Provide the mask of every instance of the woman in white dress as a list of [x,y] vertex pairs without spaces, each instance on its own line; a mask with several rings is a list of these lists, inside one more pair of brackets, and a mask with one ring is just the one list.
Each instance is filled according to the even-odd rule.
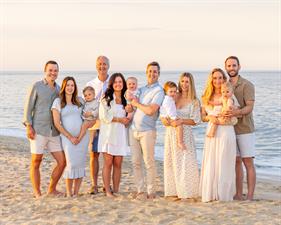
[[233,125],[220,124],[218,119],[212,111],[214,108],[214,103],[219,101],[221,98],[221,86],[227,79],[223,71],[223,70],[215,67],[209,75],[206,87],[202,97],[202,120],[205,122],[209,122],[207,130],[208,130],[211,123],[217,124],[218,125],[216,133],[214,137],[206,137],[205,140],[201,172],[200,185],[200,193],[202,197],[202,202],[207,202],[216,200],[223,201],[232,201],[235,193],[235,171],[236,149],[236,138]]
[[[166,197],[174,197],[182,199],[196,199],[199,194],[199,172],[196,157],[196,151],[194,138],[192,132],[192,127],[199,123],[201,121],[200,108],[200,103],[196,96],[194,80],[192,74],[188,73],[183,73],[180,77],[178,87],[178,93],[176,98],[177,116],[180,118],[175,122],[170,122],[166,119],[161,118],[162,122],[166,127],[165,142],[164,165],[164,193]],[[185,150],[178,148],[176,136],[176,125],[183,125],[183,137],[184,143],[187,149]]]
[[[129,150],[129,146],[128,146],[126,125],[130,124],[129,123],[129,119],[126,118],[125,105],[126,107],[126,100],[124,96],[126,89],[126,83],[124,78],[121,73],[114,73],[110,78],[109,82],[108,87],[102,100],[100,105],[99,112],[99,116],[101,123],[100,128],[100,132],[98,144],[98,151],[103,153],[104,160],[103,173],[102,171],[105,191],[106,196],[110,197],[114,197],[113,193],[117,193],[119,191],[119,187],[121,175],[121,170],[122,162],[123,158]],[[111,174],[112,168],[113,194],[110,188],[110,184]]]
[[[62,83],[61,89],[59,94],[59,98],[56,98],[53,103],[52,108],[53,117],[55,126],[59,130],[61,138],[62,145],[66,158],[66,167],[64,172],[64,176],[66,180],[66,193],[68,197],[77,196],[82,182],[83,177],[85,176],[86,158],[88,150],[88,132],[79,142],[78,138],[83,121],[81,117],[83,100],[77,97],[77,86],[74,77],[65,77]],[[94,123],[94,121],[88,124],[90,128]]]

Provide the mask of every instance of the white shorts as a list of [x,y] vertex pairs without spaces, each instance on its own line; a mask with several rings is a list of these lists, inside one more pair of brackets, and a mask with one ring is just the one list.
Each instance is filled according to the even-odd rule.
[[250,133],[246,134],[236,135],[237,145],[237,156],[239,156],[242,158],[254,158],[255,156],[255,133]]
[[43,154],[44,152],[44,150],[49,150],[47,151],[54,152],[63,151],[62,147],[61,142],[60,136],[51,136],[49,137],[36,134],[35,138],[34,140],[30,140],[30,145],[31,153],[34,154]]

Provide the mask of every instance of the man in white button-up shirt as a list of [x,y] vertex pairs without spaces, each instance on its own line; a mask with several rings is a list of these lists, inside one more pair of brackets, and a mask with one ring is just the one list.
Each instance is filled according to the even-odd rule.
[[[109,77],[108,72],[110,64],[108,58],[104,56],[99,56],[96,61],[96,68],[98,75],[96,78],[90,81],[86,84],[86,86],[90,86],[94,88],[95,90],[96,100],[100,101],[106,90],[108,85]],[[99,168],[99,154],[97,151],[98,142],[99,130],[99,123],[95,123],[97,124],[91,129],[93,129],[90,133],[90,141],[89,145],[90,151],[90,173],[92,185],[90,192],[92,194],[96,194],[98,191],[98,186],[97,184]]]

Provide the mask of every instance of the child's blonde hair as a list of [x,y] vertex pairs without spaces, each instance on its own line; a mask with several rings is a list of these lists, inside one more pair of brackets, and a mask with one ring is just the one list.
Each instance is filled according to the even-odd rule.
[[138,81],[136,77],[131,77],[133,76],[129,77],[128,77],[126,81],[127,82],[129,80],[134,80],[137,84],[138,82]]
[[83,94],[85,94],[86,91],[91,91],[94,95],[95,93],[95,89],[94,88],[90,86],[86,86],[83,90]]
[[230,82],[226,81],[228,82],[224,82],[221,86],[221,90],[226,89],[230,90],[233,94],[233,87]]

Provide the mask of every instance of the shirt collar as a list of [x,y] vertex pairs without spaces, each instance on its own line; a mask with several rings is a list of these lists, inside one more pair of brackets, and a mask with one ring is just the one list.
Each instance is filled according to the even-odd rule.
[[[42,80],[45,85],[48,85],[48,83],[46,79],[47,78],[43,78],[43,80]],[[57,83],[55,82],[54,81],[54,86],[57,87]]]
[[150,85],[148,84],[145,86],[148,88],[152,88],[159,85],[159,82],[158,81]]
[[239,86],[242,82],[242,77],[239,75],[238,74],[238,79],[236,84],[233,86],[235,87]]
[[111,76],[107,75],[107,78],[104,82],[100,80],[98,76],[96,77],[96,81],[100,83],[107,83],[109,81],[109,77]]

